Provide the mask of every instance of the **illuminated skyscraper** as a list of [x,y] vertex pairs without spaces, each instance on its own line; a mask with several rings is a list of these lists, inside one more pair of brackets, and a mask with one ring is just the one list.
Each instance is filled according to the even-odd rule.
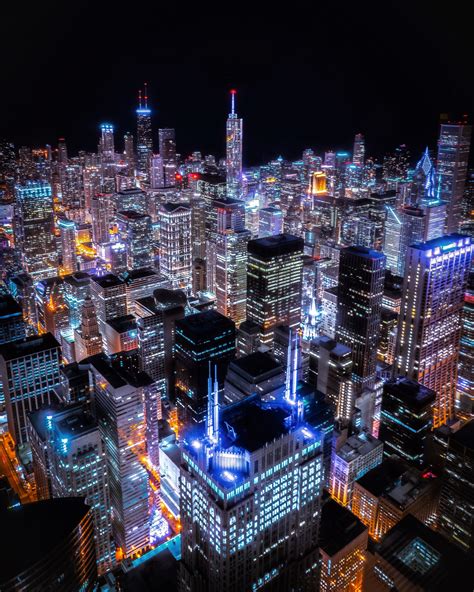
[[471,274],[469,281],[469,285],[464,298],[464,304],[462,312],[462,327],[459,356],[459,368],[457,388],[457,405],[459,414],[467,418],[474,416],[474,278]]
[[116,318],[126,315],[128,311],[127,305],[126,288],[125,282],[115,275],[111,274],[103,276],[96,276],[92,278],[91,287],[91,296],[95,309],[99,325],[99,329],[105,343],[105,325],[107,321]]
[[143,100],[141,91],[139,91],[139,104],[136,110],[137,120],[137,140],[136,144],[137,154],[137,171],[146,177],[148,174],[148,169],[149,159],[152,153],[153,147],[151,117],[151,110],[148,106],[147,86],[145,83],[145,88]]
[[241,198],[242,182],[242,159],[243,137],[243,120],[239,118],[235,110],[235,102],[236,90],[231,90],[231,111],[228,117],[226,127],[226,169],[227,191],[228,197]]
[[126,164],[127,162],[127,167],[129,175],[132,175],[135,169],[136,160],[135,156],[134,139],[131,133],[127,132],[124,136],[124,157]]
[[192,282],[192,242],[191,223],[192,211],[189,204],[179,203],[165,203],[160,206],[158,214],[160,245],[160,272],[170,281],[173,288],[190,289]]
[[303,240],[291,235],[282,234],[274,236],[253,240],[248,243],[247,292],[247,319],[256,323],[260,329],[260,343],[271,345],[273,341],[275,327],[279,325],[286,325],[293,329],[297,329],[301,321],[301,301],[303,254]]
[[76,497],[85,497],[85,501],[91,508],[94,526],[94,534],[98,572],[100,575],[111,569],[115,562],[115,548],[112,537],[110,505],[105,446],[95,420],[79,405],[62,411],[52,412],[44,418],[46,425],[46,443],[52,494],[53,498]]
[[162,160],[164,175],[164,187],[170,187],[176,184],[177,161],[176,154],[176,147],[175,130],[172,128],[163,128],[159,130],[159,154]]
[[385,257],[382,253],[362,247],[355,246],[342,249],[340,255],[338,297],[338,308],[336,326],[336,340],[352,349],[353,369],[353,378],[356,391],[360,392],[363,388],[372,386],[375,378],[376,351],[379,335],[385,268]]
[[247,230],[242,230],[230,230],[218,234],[216,241],[215,295],[218,312],[232,319],[237,326],[246,319],[247,284],[247,246],[252,234]]
[[24,270],[36,280],[57,275],[57,264],[56,241],[53,233],[54,225],[53,203],[51,187],[48,183],[30,181],[23,185],[17,185],[15,189],[16,193],[16,203],[15,238],[22,255],[22,263]]
[[145,267],[149,267],[154,265],[154,254],[152,244],[152,228],[151,219],[149,215],[139,213],[133,210],[121,211],[117,214],[117,222],[122,241],[125,245],[127,250],[127,268],[134,269]]
[[438,144],[438,150],[437,165],[440,183],[440,198],[447,203],[446,233],[457,232],[462,221],[462,202],[467,174],[472,127],[466,121],[441,123]]
[[89,295],[84,302],[81,311],[81,321],[79,326],[74,331],[76,360],[79,362],[85,358],[102,352],[103,346],[102,341],[102,337],[99,331],[99,327],[95,307]]
[[112,218],[112,212],[111,195],[107,194],[98,194],[92,198],[91,205],[92,231],[93,242],[97,245],[103,244],[109,242],[110,238],[109,229]]
[[0,295],[0,345],[18,339],[25,338],[25,324],[21,306],[9,295]]
[[283,229],[283,212],[279,208],[272,206],[268,206],[270,207],[259,209],[259,232],[258,234],[259,238],[281,234]]
[[114,163],[115,156],[114,143],[114,129],[112,125],[108,123],[102,123],[101,126],[101,138],[99,147],[100,151],[101,160],[103,165],[109,165]]
[[353,160],[352,158],[353,164],[361,167],[364,165],[365,157],[365,140],[363,134],[359,133],[355,137],[354,141],[353,154]]
[[60,218],[57,223],[60,232],[61,246],[61,259],[62,263],[61,267],[62,273],[67,274],[74,273],[77,269],[76,244],[75,234],[76,226],[73,220],[70,220],[66,218]]
[[474,246],[470,237],[454,234],[413,245],[407,251],[401,308],[397,336],[394,371],[395,375],[406,376],[422,384],[435,391],[437,396],[434,406],[434,428],[443,425],[454,417],[458,358],[462,323],[461,316],[468,275],[473,253]]
[[151,156],[150,161],[150,185],[151,189],[160,189],[165,187],[165,175],[163,161],[161,155],[155,155],[157,154]]
[[272,403],[264,404],[256,394],[220,411],[218,388],[213,376],[208,377],[207,423],[186,432],[182,439],[182,456],[180,486],[180,511],[182,527],[180,589],[195,592],[205,590],[210,592],[264,589],[307,592],[317,589],[319,572],[318,539],[322,487],[324,482],[321,434],[304,421],[301,402],[291,386],[286,399],[283,393]]

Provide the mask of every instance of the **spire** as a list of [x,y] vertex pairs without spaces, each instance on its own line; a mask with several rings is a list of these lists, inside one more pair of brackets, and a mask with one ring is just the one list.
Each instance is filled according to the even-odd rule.
[[145,82],[144,85],[144,93],[145,109],[148,109],[148,95],[147,86],[147,82]]
[[295,333],[295,343],[293,363],[292,378],[291,400],[296,403],[297,398],[296,394],[297,386],[298,373],[299,343],[299,338],[297,333]]
[[237,92],[234,88],[230,91],[231,97],[231,115],[234,116],[236,115],[235,110],[235,99]]
[[287,353],[287,366],[286,370],[285,393],[285,398],[290,402],[291,392],[291,343],[292,339],[291,332],[291,328],[289,331],[289,339]]
[[206,431],[208,440],[212,440],[214,433],[213,418],[214,420],[214,401],[212,383],[211,363],[209,360],[208,390],[207,413],[207,427]]
[[141,109],[142,109],[142,92],[140,89],[138,92],[138,108]]

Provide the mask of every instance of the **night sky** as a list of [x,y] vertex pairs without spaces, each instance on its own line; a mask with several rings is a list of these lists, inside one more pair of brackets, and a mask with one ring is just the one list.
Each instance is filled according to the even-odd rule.
[[433,3],[409,2],[323,2],[262,4],[222,3],[217,12],[201,8],[205,3],[180,4],[173,10],[160,3],[114,3],[98,2],[36,2],[33,8],[18,1],[3,14],[0,36],[1,111],[0,136],[21,145],[56,144],[57,137],[65,136],[71,154],[80,149],[96,150],[100,122],[109,121],[117,127],[117,148],[122,149],[121,137],[125,131],[135,131],[134,112],[137,90],[145,80],[149,82],[156,140],[158,127],[176,127],[178,150],[183,155],[195,150],[222,155],[229,88],[238,88],[238,113],[244,117],[244,160],[246,165],[257,164],[281,154],[289,158],[299,157],[304,148],[351,148],[354,133],[365,133],[368,153],[379,156],[401,143],[407,143],[416,155],[426,144],[435,145],[440,112],[472,113],[474,86],[471,63],[472,39],[471,21],[461,3],[451,0],[438,12]]

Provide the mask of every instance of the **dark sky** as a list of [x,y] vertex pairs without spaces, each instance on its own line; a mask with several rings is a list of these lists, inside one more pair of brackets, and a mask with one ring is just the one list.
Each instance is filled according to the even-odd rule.
[[222,2],[219,10],[211,10],[206,3],[178,4],[170,10],[171,0],[152,2],[103,2],[35,2],[33,7],[18,0],[2,16],[0,46],[0,135],[20,145],[55,144],[58,136],[65,135],[71,153],[81,149],[95,150],[101,121],[115,123],[118,136],[134,128],[134,111],[137,90],[145,79],[149,84],[155,127],[176,127],[178,149],[183,155],[197,149],[222,155],[229,88],[238,88],[238,113],[244,117],[245,164],[255,164],[281,154],[290,158],[299,157],[303,148],[350,148],[355,132],[364,132],[369,153],[379,155],[400,143],[408,143],[416,155],[426,144],[435,145],[439,112],[472,112],[474,89],[471,63],[472,35],[470,18],[460,2],[452,0],[439,10],[432,3],[385,0],[374,4],[359,0],[349,3],[335,0],[262,4],[255,0],[252,5]]

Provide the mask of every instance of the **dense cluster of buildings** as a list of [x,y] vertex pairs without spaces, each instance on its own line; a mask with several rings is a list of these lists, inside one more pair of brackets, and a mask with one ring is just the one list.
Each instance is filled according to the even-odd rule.
[[[224,159],[196,152],[186,157],[177,153],[174,129],[162,128],[155,137],[146,85],[138,101],[136,134],[126,133],[119,152],[113,124],[101,124],[97,153],[70,155],[63,137],[55,147],[28,148],[0,142],[0,414],[4,454],[0,455],[1,519],[10,540],[25,537],[16,555],[8,546],[8,568],[0,572],[0,589],[17,590],[18,581],[64,590],[112,590],[121,577],[170,540],[180,545],[175,587],[183,592],[276,590],[283,591],[441,590],[451,583],[463,591],[467,562],[474,554],[474,302],[471,265],[474,253],[474,175],[468,169],[471,128],[465,120],[441,122],[437,153],[427,149],[415,164],[405,146],[399,146],[380,163],[366,155],[364,135],[356,134],[352,152],[304,150],[301,160],[289,162],[280,157],[262,166],[243,168],[243,121],[236,111],[236,91],[232,89]],[[19,469],[1,479],[13,454]],[[20,505],[26,490],[33,504]]]

